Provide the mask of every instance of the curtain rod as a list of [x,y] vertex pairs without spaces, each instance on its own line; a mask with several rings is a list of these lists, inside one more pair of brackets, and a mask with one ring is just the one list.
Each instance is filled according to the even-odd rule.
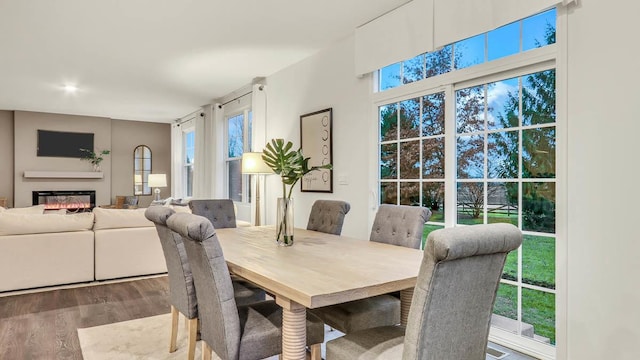
[[219,104],[218,107],[220,109],[225,105],[241,98],[247,95],[252,94],[253,91],[250,91],[246,93],[238,96],[237,97],[230,100],[222,104]]

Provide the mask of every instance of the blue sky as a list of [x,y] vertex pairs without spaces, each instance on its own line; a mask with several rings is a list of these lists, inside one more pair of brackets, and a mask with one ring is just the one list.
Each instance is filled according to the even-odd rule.
[[[463,68],[472,65],[482,63],[487,59],[489,61],[515,54],[521,51],[526,51],[536,47],[536,41],[543,42],[547,23],[555,26],[556,10],[552,9],[540,14],[501,27],[484,34],[460,41],[454,44],[454,50],[460,54],[463,64],[456,64],[456,68]],[[380,77],[381,82],[380,87],[382,91],[400,85],[399,76],[402,64],[397,62],[382,69]],[[407,61],[415,64],[416,58]],[[485,47],[487,50],[485,55]]]

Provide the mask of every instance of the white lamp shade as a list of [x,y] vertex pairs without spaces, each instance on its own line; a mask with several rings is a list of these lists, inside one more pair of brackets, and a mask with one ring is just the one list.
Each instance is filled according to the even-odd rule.
[[167,174],[149,174],[148,183],[149,187],[165,187],[167,186],[166,175]]
[[242,174],[274,174],[273,170],[263,161],[261,152],[247,152],[242,154]]

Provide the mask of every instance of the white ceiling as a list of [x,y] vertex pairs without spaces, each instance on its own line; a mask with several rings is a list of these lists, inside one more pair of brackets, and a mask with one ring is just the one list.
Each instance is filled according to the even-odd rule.
[[[0,0],[0,109],[33,111],[109,117],[119,119],[169,122],[193,112],[199,107],[250,83],[254,77],[268,76],[311,55],[353,32],[356,27],[399,6],[409,0],[43,0]],[[76,84],[80,90],[74,94],[66,94],[61,88],[66,84]]]

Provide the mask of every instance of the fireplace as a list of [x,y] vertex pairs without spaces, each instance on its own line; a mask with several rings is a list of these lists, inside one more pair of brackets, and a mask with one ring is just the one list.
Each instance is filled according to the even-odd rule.
[[95,206],[96,198],[95,196],[96,192],[91,190],[81,190],[77,191],[32,191],[32,205],[45,205],[45,210],[53,210],[66,209],[67,211],[74,212],[91,211]]

